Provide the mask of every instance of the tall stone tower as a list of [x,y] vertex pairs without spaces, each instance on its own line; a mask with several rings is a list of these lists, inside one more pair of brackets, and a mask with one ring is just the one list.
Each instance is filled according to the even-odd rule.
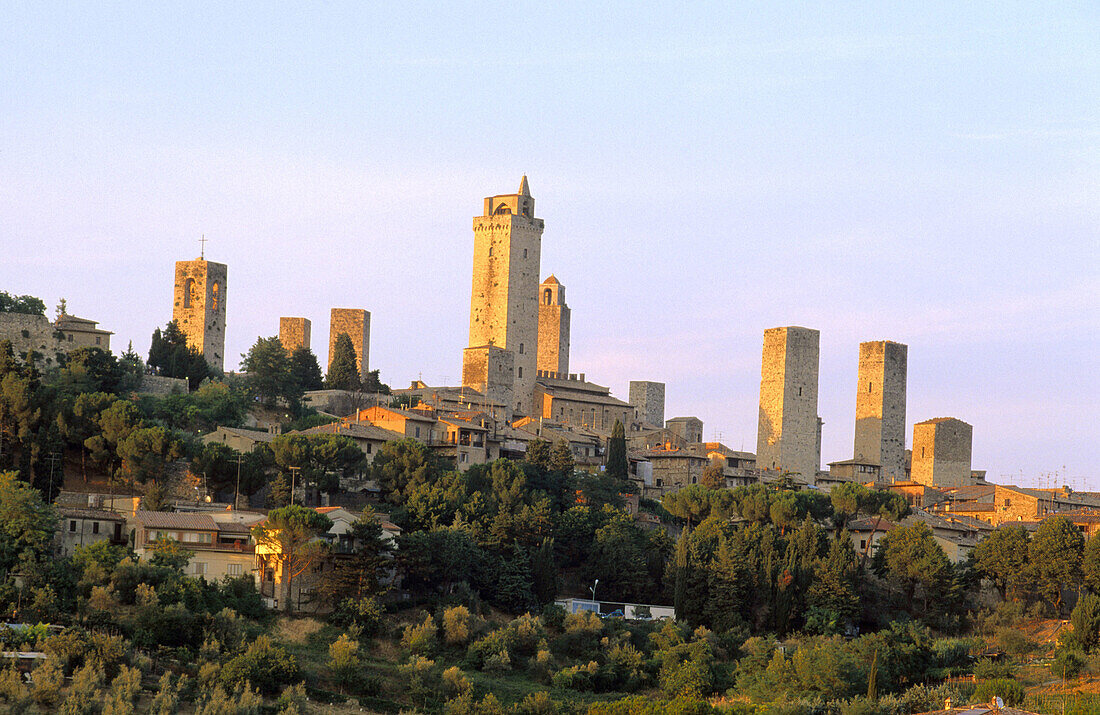
[[659,427],[664,425],[665,389],[665,384],[660,382],[644,381],[629,381],[629,401],[636,409],[640,420],[648,424]]
[[905,428],[907,361],[907,345],[889,341],[873,341],[860,344],[857,388],[854,457],[875,461],[881,465],[880,480],[888,482],[905,480]]
[[507,360],[473,359],[486,351],[471,350],[491,346],[513,353],[512,393],[508,403],[516,414],[530,415],[536,375],[539,314],[538,288],[543,220],[534,217],[534,202],[525,175],[516,194],[489,197],[484,200],[483,215],[473,218],[474,242],[470,320],[469,347],[464,353],[463,383],[472,387],[490,382],[489,376],[479,372],[494,362],[500,368]]
[[960,487],[972,484],[971,469],[973,426],[955,418],[946,417],[930,419],[914,425],[912,452],[911,477],[913,481],[932,487]]
[[552,274],[539,287],[537,363],[537,370],[566,375],[569,370],[570,310],[565,302],[565,289]]
[[336,340],[341,333],[347,333],[351,339],[359,365],[361,378],[365,378],[369,370],[370,313],[362,309],[332,308],[330,314],[330,333],[328,355],[328,368],[331,368]]
[[303,317],[280,317],[279,340],[288,353],[292,353],[300,347],[311,348],[311,321]]
[[187,338],[188,346],[202,353],[208,364],[219,372],[224,370],[224,353],[226,318],[225,310],[227,266],[200,258],[192,261],[176,261],[175,268],[173,318]]
[[818,395],[819,331],[802,327],[769,328],[764,334],[757,451],[757,464],[760,469],[793,472],[813,485],[820,463],[820,420],[817,413]]

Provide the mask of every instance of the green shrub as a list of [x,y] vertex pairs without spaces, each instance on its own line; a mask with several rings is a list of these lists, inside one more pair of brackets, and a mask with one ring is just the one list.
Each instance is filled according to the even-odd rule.
[[259,636],[245,652],[227,662],[222,669],[220,679],[228,690],[234,690],[248,682],[265,694],[273,695],[279,692],[283,686],[297,681],[299,672],[298,664],[294,657],[280,646],[274,645],[268,636]]
[[1011,679],[1015,677],[1015,668],[1012,663],[1005,661],[1001,661],[997,662],[987,658],[984,658],[977,661],[973,671],[975,677],[979,680]]
[[442,620],[445,642],[449,645],[464,645],[468,642],[471,635],[473,620],[469,609],[461,605],[444,609]]
[[380,601],[371,595],[360,599],[346,599],[340,602],[328,620],[335,625],[345,628],[355,625],[361,629],[361,633],[368,636],[375,636],[381,632],[385,610]]
[[1054,661],[1050,666],[1051,674],[1058,678],[1072,678],[1077,676],[1083,668],[1087,660],[1087,656],[1081,651],[1065,648],[1060,648],[1056,651]]
[[994,697],[1000,697],[1006,705],[1013,706],[1022,703],[1026,695],[1023,685],[1013,679],[998,679],[979,682],[972,698],[978,702],[991,703]]

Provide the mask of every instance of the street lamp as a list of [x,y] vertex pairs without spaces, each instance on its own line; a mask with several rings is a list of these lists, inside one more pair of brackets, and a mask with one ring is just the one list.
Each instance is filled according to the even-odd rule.
[[592,587],[590,587],[591,592],[592,596],[592,600],[595,601],[596,599],[595,593],[596,591],[596,587],[599,583],[599,579],[597,578],[594,582]]

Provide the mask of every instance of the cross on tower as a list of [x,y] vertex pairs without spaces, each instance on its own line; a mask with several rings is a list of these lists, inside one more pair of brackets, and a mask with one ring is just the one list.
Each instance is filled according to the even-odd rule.
[[200,259],[204,259],[204,254],[205,244],[207,241],[203,233],[200,239]]

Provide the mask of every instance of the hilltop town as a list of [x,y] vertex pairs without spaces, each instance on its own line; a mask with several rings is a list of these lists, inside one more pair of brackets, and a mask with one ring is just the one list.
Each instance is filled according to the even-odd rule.
[[[370,365],[371,313],[363,308],[332,308],[324,372],[313,348],[309,318],[278,316],[276,335],[256,341],[236,372],[226,372],[230,266],[200,258],[177,261],[164,326],[155,326],[149,356],[111,353],[110,321],[74,317],[63,300],[51,322],[40,298],[0,294],[0,602],[12,621],[0,634],[12,665],[0,674],[0,702],[14,711],[113,712],[305,712],[323,702],[330,711],[489,713],[751,712],[908,713],[998,697],[1046,711],[1100,703],[1088,695],[1100,641],[1100,493],[995,484],[972,465],[973,426],[958,417],[930,416],[906,432],[907,344],[882,338],[859,343],[853,457],[822,466],[818,408],[820,332],[803,326],[774,327],[763,332],[756,452],[705,440],[699,416],[665,417],[666,382],[631,379],[625,401],[570,363],[571,314],[564,284],[541,265],[542,221],[525,175],[515,193],[487,197],[475,218],[468,336],[459,385],[388,386]],[[1068,700],[1066,684],[1079,674],[1087,697]]]

